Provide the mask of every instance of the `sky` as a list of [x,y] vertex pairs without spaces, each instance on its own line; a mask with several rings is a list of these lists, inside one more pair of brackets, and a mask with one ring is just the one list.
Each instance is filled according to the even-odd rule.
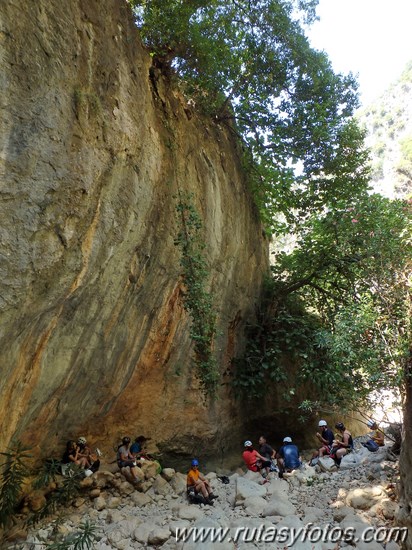
[[367,106],[384,92],[390,84],[399,78],[408,62],[412,60],[412,0],[320,0],[317,11],[321,21],[315,23],[307,33],[313,47],[326,52],[331,60],[334,71],[345,73],[351,71],[358,76],[360,99],[363,106]]

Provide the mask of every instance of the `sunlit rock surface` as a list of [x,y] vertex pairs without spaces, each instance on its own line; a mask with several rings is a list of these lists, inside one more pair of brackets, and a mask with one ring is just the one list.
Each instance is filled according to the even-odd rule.
[[195,452],[220,458],[239,436],[240,412],[226,385],[221,385],[215,402],[204,401],[192,368],[193,346],[189,335],[190,317],[183,307],[184,289],[179,249],[174,245],[179,229],[176,214],[177,194],[193,193],[193,202],[203,221],[210,286],[218,316],[215,352],[225,383],[231,359],[242,347],[244,325],[253,315],[267,267],[267,243],[243,177],[240,161],[230,130],[201,119],[159,75],[149,76],[150,57],[142,48],[127,2],[111,0],[39,1],[29,5],[23,0],[13,0],[2,5],[0,38],[2,50],[0,65],[1,130],[0,279],[1,419],[0,449],[19,438],[39,456],[60,455],[65,441],[82,433],[109,455],[121,435],[149,434],[162,450],[190,455]]

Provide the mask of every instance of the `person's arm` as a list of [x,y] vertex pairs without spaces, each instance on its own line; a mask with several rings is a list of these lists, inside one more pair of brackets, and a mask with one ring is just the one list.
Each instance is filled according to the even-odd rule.
[[349,448],[349,435],[346,431],[343,435],[342,440],[339,444],[339,447],[348,448]]
[[260,460],[267,461],[267,458],[263,456],[259,453],[256,450],[255,458],[262,459]]
[[91,452],[90,448],[89,447],[85,447],[82,453],[79,449],[78,455],[79,457],[83,457],[88,458],[90,456]]
[[210,487],[210,483],[209,482],[203,474],[199,472],[199,479],[204,482],[205,485]]
[[77,447],[70,453],[69,453],[68,457],[70,461],[75,462],[77,461],[79,456],[78,455],[78,447]]
[[126,461],[134,458],[130,453],[129,449],[125,449],[123,447],[120,451],[120,457],[122,461]]
[[378,429],[372,434],[371,439],[374,441],[379,445],[381,446],[384,445],[384,435],[382,431]]

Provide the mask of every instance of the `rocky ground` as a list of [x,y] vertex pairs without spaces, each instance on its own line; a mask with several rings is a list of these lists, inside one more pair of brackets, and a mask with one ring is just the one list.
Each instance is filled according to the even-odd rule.
[[[398,512],[396,485],[398,475],[397,462],[385,446],[376,453],[370,453],[357,442],[357,450],[342,460],[341,469],[337,470],[331,459],[322,460],[314,469],[306,464],[301,470],[280,479],[273,473],[270,482],[263,483],[259,474],[239,470],[229,474],[229,484],[223,484],[214,472],[207,474],[218,497],[213,506],[188,504],[185,493],[185,475],[168,468],[156,476],[152,464],[147,463],[142,472],[146,479],[137,490],[125,480],[120,472],[110,472],[105,468],[83,481],[83,494],[72,503],[64,520],[48,522],[27,534],[23,548],[42,549],[57,536],[64,536],[76,531],[81,522],[88,520],[95,525],[97,536],[94,548],[101,550],[117,549],[122,550],[157,547],[167,550],[178,549],[240,549],[244,548],[283,549],[290,546],[294,536],[299,539],[292,545],[295,550],[336,550],[343,547],[374,550],[397,550],[400,546],[387,529],[391,527]],[[210,536],[205,540],[176,540],[176,533],[185,528],[197,528],[196,535]],[[368,542],[357,540],[366,531]],[[17,541],[9,548],[22,548]],[[211,540],[211,536],[223,537],[219,540]],[[34,494],[31,503],[32,507],[36,506]]]

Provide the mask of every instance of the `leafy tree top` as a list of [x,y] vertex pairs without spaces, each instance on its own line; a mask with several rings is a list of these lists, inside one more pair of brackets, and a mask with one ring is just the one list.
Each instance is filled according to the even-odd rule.
[[326,55],[311,48],[300,22],[309,23],[316,19],[315,10],[318,0],[139,0],[133,0],[137,24],[152,55],[154,64],[168,74],[178,77],[183,92],[194,100],[197,107],[220,123],[225,123],[240,136],[245,145],[245,155],[251,160],[249,178],[265,224],[274,231],[282,229],[281,219],[290,224],[300,223],[309,213],[363,193],[367,187],[369,173],[367,164],[368,158],[363,146],[364,135],[351,117],[358,105],[357,84],[352,75],[335,74]]

